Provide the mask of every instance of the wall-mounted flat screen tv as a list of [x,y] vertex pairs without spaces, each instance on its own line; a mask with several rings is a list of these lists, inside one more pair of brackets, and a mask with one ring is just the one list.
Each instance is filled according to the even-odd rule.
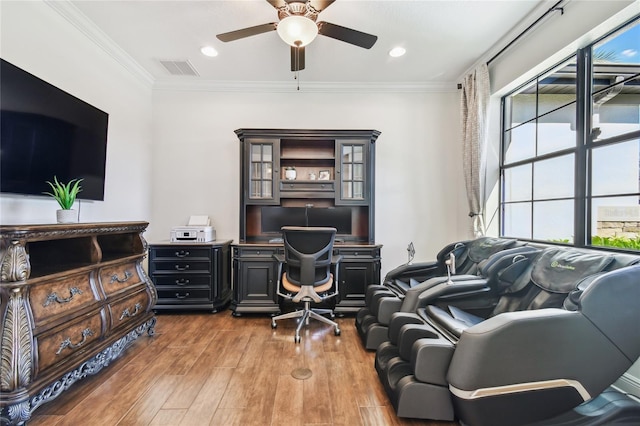
[[72,179],[82,179],[82,189],[77,198],[93,200],[104,200],[108,114],[0,58],[0,193],[39,195],[51,190],[45,181],[53,181],[55,175],[60,182],[66,183]]

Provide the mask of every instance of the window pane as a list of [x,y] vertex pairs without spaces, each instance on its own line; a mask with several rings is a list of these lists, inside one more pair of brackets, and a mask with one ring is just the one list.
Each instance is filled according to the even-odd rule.
[[520,238],[531,239],[531,203],[529,202],[522,203],[504,204],[504,212],[502,222],[503,231],[502,235],[511,237]]
[[504,157],[506,164],[534,157],[535,153],[536,127],[535,122],[531,122],[515,128],[509,131],[505,132],[505,143],[506,149]]
[[352,171],[352,167],[350,163],[347,163],[343,164],[343,174],[342,176],[344,180],[352,180],[353,178]]
[[530,201],[532,198],[532,164],[526,164],[526,165],[505,169],[504,172],[503,198],[505,202],[516,201]]
[[592,195],[598,195],[636,193],[640,192],[640,140],[636,139],[631,141],[592,149]]
[[595,198],[592,202],[592,210],[593,214],[591,228],[592,238],[591,244],[598,246],[610,246],[627,249],[640,250],[640,196],[627,197]]
[[549,153],[568,148],[574,148],[576,145],[576,131],[575,120],[576,116],[575,103],[571,104],[543,116],[538,119],[538,155]]
[[[637,92],[640,85],[640,76],[630,80],[624,81],[608,88],[593,95],[593,128],[592,135],[594,140],[604,139],[640,130],[640,93]],[[640,73],[640,65],[633,67],[635,72]],[[616,78],[623,79],[625,74],[621,73]],[[614,79],[613,74],[609,78]]]
[[569,104],[576,102],[576,58],[575,56],[540,78],[538,86],[538,97],[537,114],[540,116],[548,112]]
[[357,199],[361,199],[364,198],[364,187],[362,182],[354,182],[353,185],[353,197]]
[[567,155],[547,160],[534,162],[534,200],[556,198],[560,198],[573,197],[574,193],[574,163],[575,165],[574,155]]
[[364,178],[364,165],[362,164],[354,164],[353,167],[354,167],[353,172],[353,179],[356,180],[362,181]]
[[268,179],[268,180],[272,179],[272,167],[271,163],[263,163],[262,176],[263,179]]
[[548,201],[534,202],[533,209],[533,235],[534,239],[540,240],[571,243],[573,242],[574,225],[574,200],[558,200],[556,201]]
[[342,154],[343,162],[351,162],[353,161],[352,150],[352,146],[348,145],[343,145],[342,150]]
[[272,197],[271,184],[272,186],[271,181],[263,181],[262,184],[262,197],[265,198],[270,198]]
[[253,144],[251,146],[251,161],[254,162],[258,162],[262,160],[261,154],[261,150],[262,146]]
[[537,82],[534,81],[529,85],[513,95],[508,97],[505,106],[507,109],[507,115],[511,119],[504,124],[506,128],[510,128],[531,120],[536,117],[536,98]]

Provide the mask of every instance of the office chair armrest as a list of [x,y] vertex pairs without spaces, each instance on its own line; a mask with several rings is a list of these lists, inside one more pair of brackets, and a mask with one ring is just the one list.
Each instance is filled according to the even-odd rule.
[[284,254],[273,254],[272,257],[277,261],[282,264],[286,262],[286,258],[285,258]]

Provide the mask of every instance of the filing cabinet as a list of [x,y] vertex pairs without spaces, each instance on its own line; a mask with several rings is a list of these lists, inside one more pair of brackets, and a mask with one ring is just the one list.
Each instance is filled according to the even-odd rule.
[[150,244],[149,269],[150,276],[156,287],[158,300],[154,308],[155,312],[168,311],[201,310],[208,310],[216,312],[224,308],[231,299],[230,268],[230,241],[215,241],[207,243],[172,243]]

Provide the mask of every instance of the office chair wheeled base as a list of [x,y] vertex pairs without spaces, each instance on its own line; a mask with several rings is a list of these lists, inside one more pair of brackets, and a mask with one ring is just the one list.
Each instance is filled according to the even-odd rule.
[[334,315],[332,310],[328,309],[315,309],[310,307],[310,301],[304,301],[304,309],[279,315],[272,318],[271,325],[273,329],[277,328],[276,320],[284,319],[299,318],[295,333],[294,340],[295,343],[300,343],[301,339],[300,332],[303,326],[308,325],[311,318],[321,321],[334,327],[334,334],[340,337],[341,331],[337,322],[331,320],[321,315],[329,314],[333,317]]

